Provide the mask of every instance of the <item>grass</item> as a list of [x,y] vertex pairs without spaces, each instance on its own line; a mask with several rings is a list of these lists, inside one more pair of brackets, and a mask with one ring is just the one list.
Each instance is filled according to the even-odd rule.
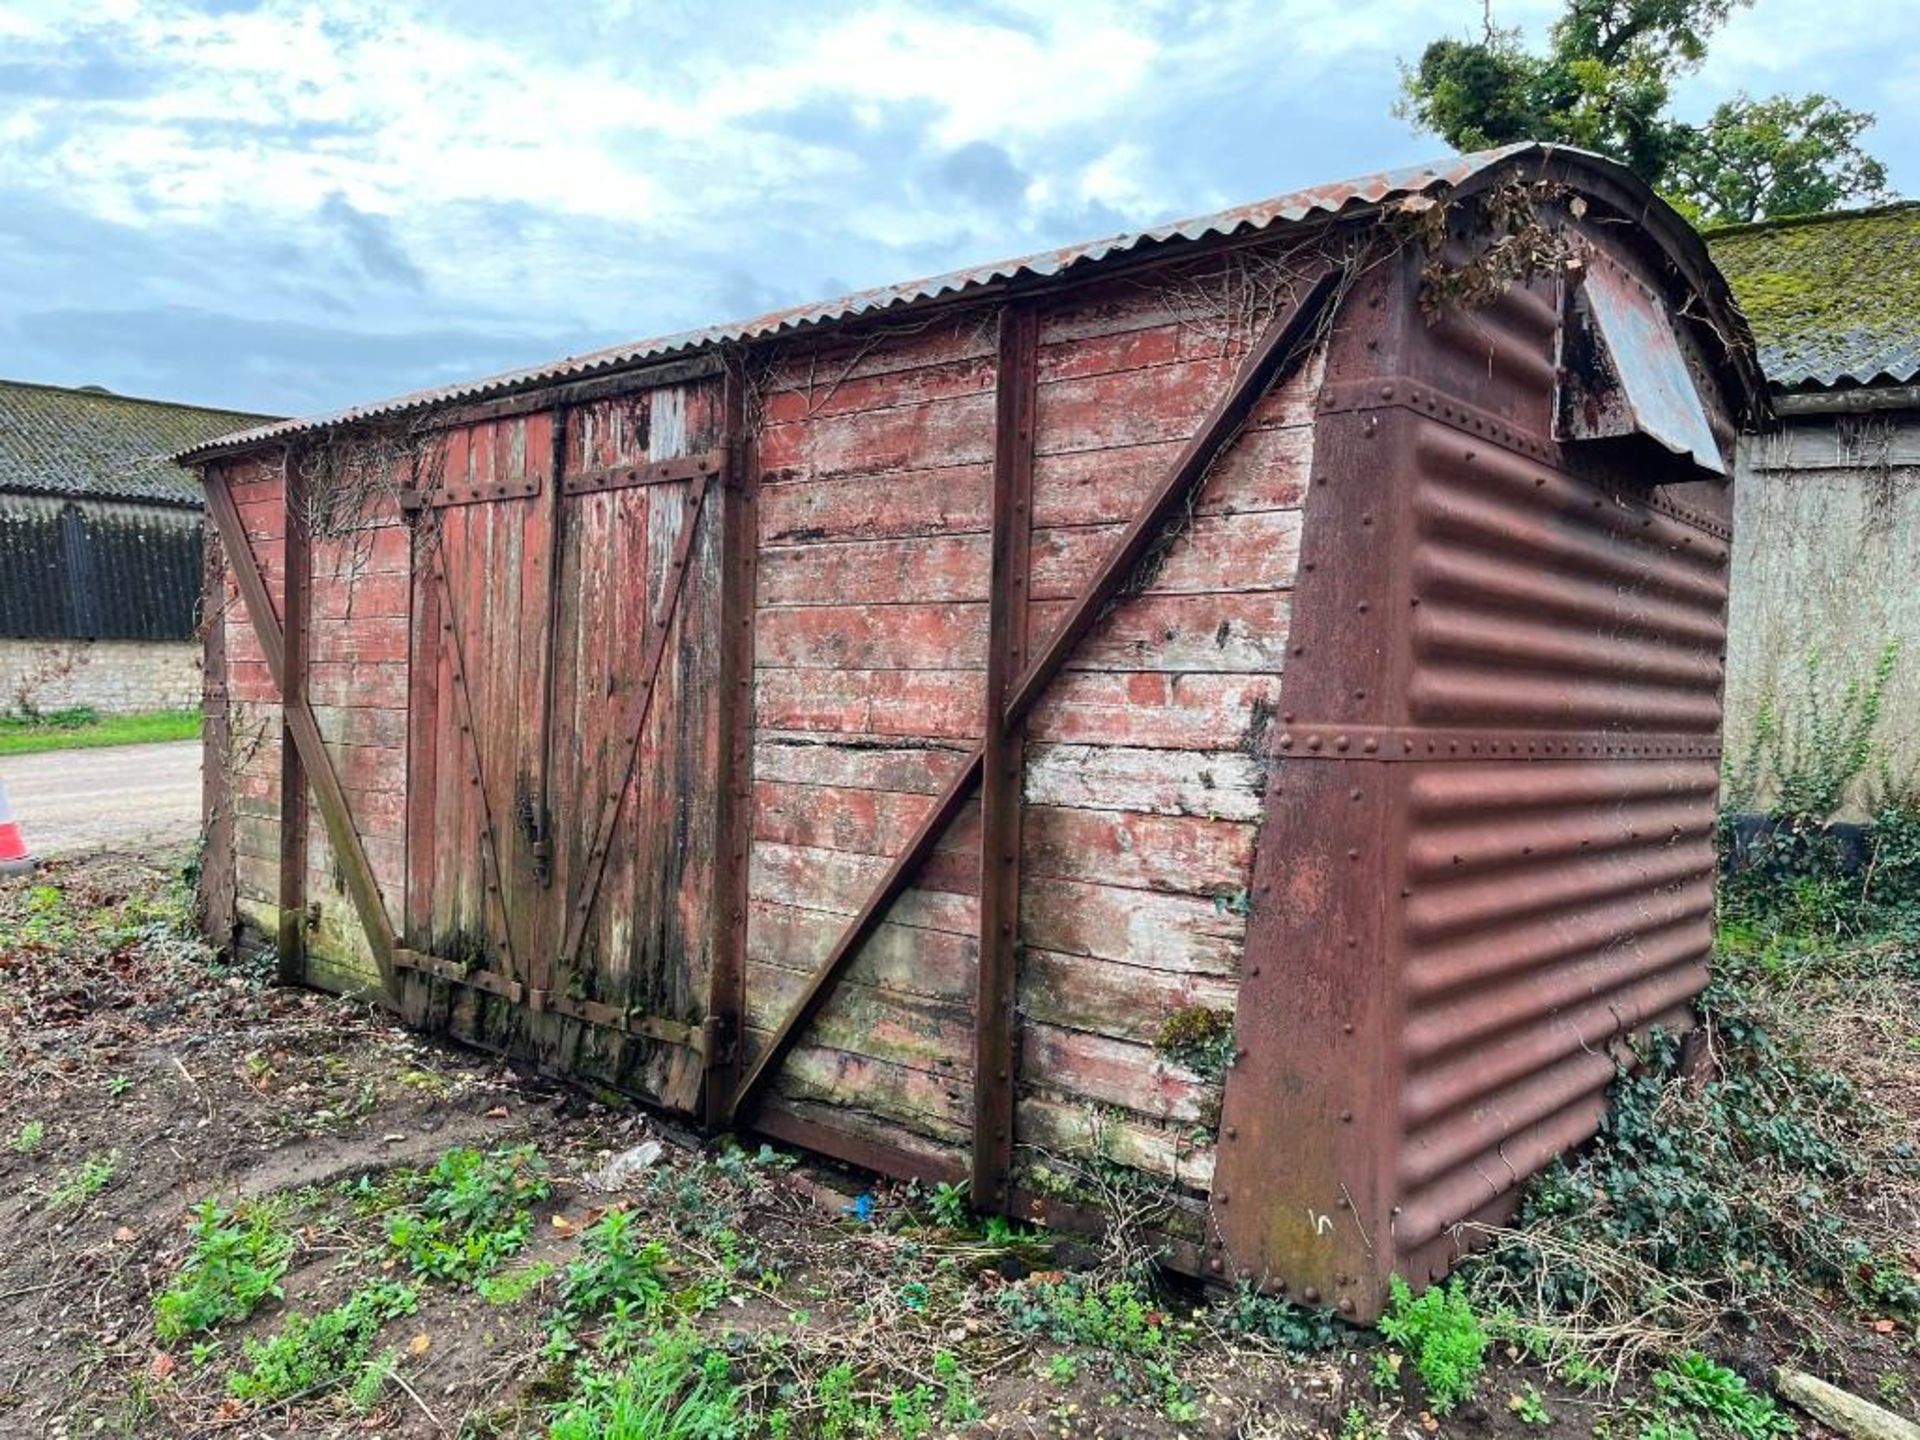
[[0,715],[0,756],[29,754],[74,749],[197,739],[201,733],[202,715],[198,709],[149,711],[101,716],[88,707],[31,715]]

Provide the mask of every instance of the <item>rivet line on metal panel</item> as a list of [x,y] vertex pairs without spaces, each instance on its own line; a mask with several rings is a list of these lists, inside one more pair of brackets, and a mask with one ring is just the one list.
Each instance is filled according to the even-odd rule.
[[1290,758],[1356,760],[1379,762],[1430,762],[1488,760],[1579,760],[1718,759],[1723,751],[1719,739],[1684,733],[1623,735],[1604,732],[1495,731],[1347,724],[1292,724],[1278,736],[1277,745]]
[[[1398,408],[1433,417],[1482,442],[1558,467],[1559,444],[1506,419],[1401,376],[1393,376],[1326,386],[1316,407],[1323,414]],[[1629,503],[1646,507],[1726,543],[1731,543],[1731,528],[1725,522],[1677,501],[1656,490],[1648,495],[1633,497]]]

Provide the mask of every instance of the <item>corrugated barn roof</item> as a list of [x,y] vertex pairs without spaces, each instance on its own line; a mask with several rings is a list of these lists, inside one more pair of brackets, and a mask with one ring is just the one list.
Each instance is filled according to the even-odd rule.
[[686,355],[731,342],[762,339],[947,298],[1024,277],[1058,277],[1150,246],[1249,233],[1418,195],[1443,193],[1510,159],[1533,151],[1545,163],[1567,148],[1523,143],[1411,167],[1377,172],[1174,223],[778,311],[748,321],[703,328],[568,357],[543,365],[396,397],[328,414],[256,428],[185,452],[182,460],[360,420],[396,415],[458,401],[477,401],[546,384],[579,380],[637,365]]
[[0,491],[91,499],[139,501],[198,506],[203,502],[197,478],[174,463],[172,455],[267,417],[118,395],[100,389],[60,387],[0,380]]
[[1772,386],[1779,390],[1911,382],[1920,377],[1920,202],[1812,216],[1721,229],[1706,234],[1709,251],[1727,278],[1756,338],[1761,368]]

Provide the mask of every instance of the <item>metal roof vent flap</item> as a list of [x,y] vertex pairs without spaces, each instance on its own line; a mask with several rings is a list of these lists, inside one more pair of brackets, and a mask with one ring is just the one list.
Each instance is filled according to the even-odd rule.
[[1560,337],[1559,390],[1555,416],[1555,437],[1566,442],[1643,435],[1713,475],[1726,476],[1726,466],[1663,300],[1635,278],[1597,258],[1570,275]]

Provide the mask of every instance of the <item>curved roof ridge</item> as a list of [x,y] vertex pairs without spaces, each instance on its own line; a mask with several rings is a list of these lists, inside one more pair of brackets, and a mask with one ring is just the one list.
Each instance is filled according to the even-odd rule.
[[1683,269],[1696,287],[1719,282],[1695,231],[1617,161],[1577,148],[1539,142],[1519,143],[1411,166],[1378,171],[1167,224],[779,310],[745,321],[706,327],[610,347],[451,385],[404,393],[380,401],[240,432],[181,453],[184,464],[286,437],[463,401],[471,402],[556,383],[579,380],[707,350],[725,344],[767,339],[947,299],[1024,277],[1050,279],[1156,245],[1221,238],[1368,210],[1414,195],[1450,194],[1481,182],[1503,166],[1533,156],[1544,168],[1566,162],[1620,188],[1630,214],[1662,231],[1669,250],[1689,250]]

